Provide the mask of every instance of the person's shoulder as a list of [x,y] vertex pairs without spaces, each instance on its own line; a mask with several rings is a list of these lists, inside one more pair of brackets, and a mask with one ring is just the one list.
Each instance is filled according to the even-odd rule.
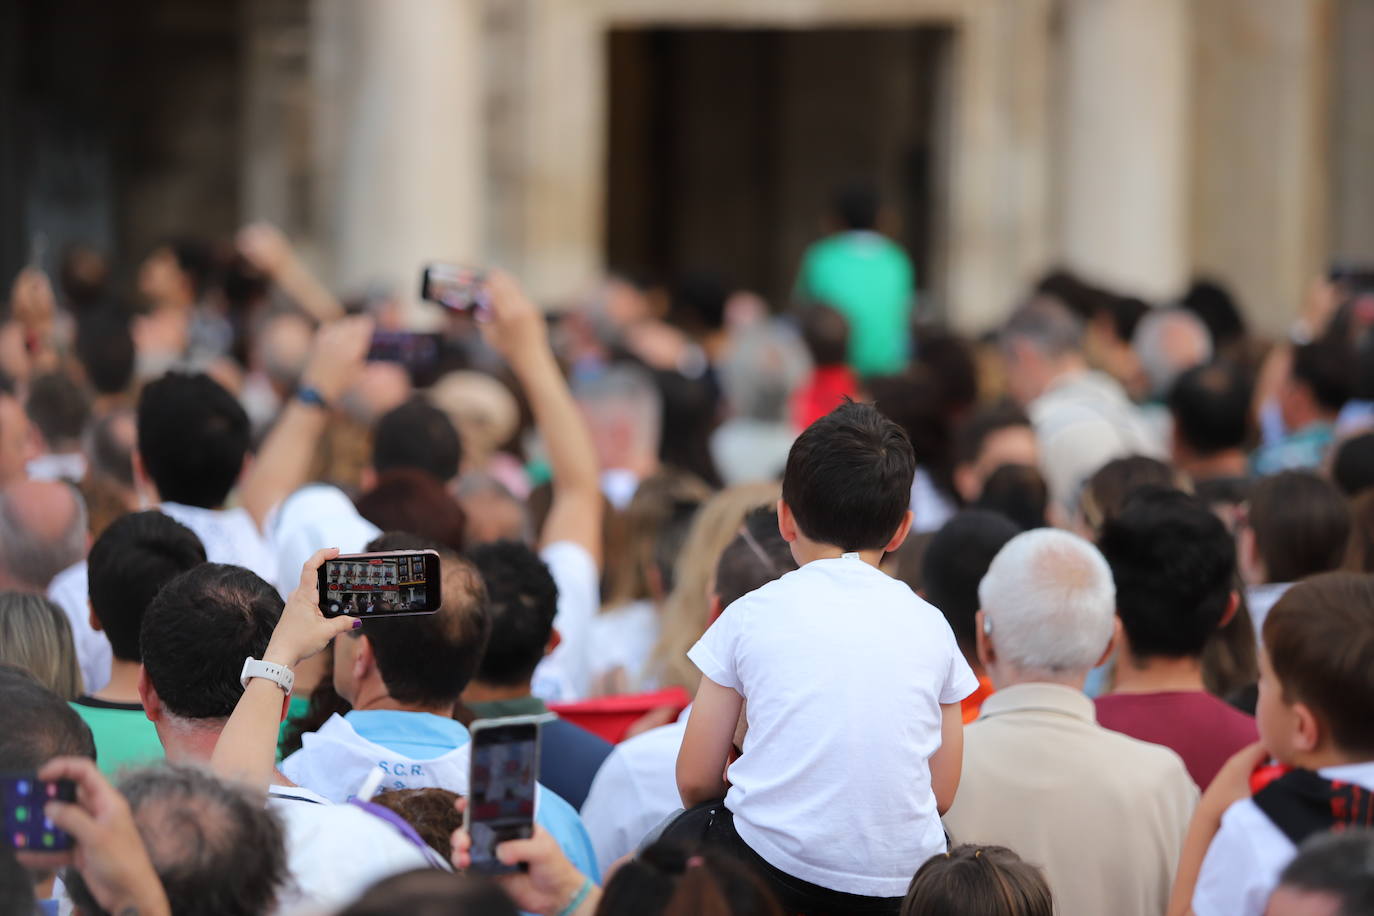
[[1175,751],[1165,746],[1144,741],[1100,725],[1095,731],[1095,740],[1104,754],[1119,760],[1123,773],[1133,780],[1150,780],[1157,782],[1181,781],[1189,786],[1193,784],[1183,760]]

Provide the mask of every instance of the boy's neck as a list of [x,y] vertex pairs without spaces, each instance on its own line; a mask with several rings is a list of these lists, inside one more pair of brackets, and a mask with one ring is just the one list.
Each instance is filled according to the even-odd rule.
[[882,548],[862,551],[847,551],[837,546],[814,542],[803,536],[799,536],[791,545],[792,554],[799,567],[818,560],[840,558],[851,553],[856,554],[864,562],[876,568],[880,567],[885,552]]
[[1348,753],[1333,747],[1326,747],[1308,753],[1297,755],[1290,761],[1283,761],[1297,768],[1305,769],[1313,771],[1329,767],[1357,764],[1374,763],[1367,754]]
[[97,699],[120,703],[142,703],[138,690],[138,683],[140,663],[115,658],[112,663],[110,680],[105,687],[92,695]]
[[1111,692],[1121,694],[1131,694],[1173,692],[1201,692],[1205,691],[1200,660],[1192,657],[1171,658],[1162,656],[1141,658],[1135,657],[1127,645],[1121,645],[1119,652],[1120,663],[1116,671],[1116,683]]

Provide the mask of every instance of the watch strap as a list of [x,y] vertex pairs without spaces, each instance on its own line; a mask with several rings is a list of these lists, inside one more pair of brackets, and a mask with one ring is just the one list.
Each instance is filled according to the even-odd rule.
[[295,396],[297,400],[309,406],[317,407],[326,410],[330,409],[330,404],[320,391],[315,387],[307,385],[301,385],[296,389]]
[[240,679],[242,686],[246,688],[250,679],[257,678],[268,680],[278,685],[284,693],[289,695],[294,685],[294,674],[290,667],[250,657],[245,660]]

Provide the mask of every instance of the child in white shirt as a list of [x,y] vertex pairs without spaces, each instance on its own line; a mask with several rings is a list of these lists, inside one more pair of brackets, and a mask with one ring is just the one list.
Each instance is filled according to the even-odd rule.
[[[798,438],[788,458],[778,524],[800,568],[731,604],[688,654],[703,673],[676,767],[679,790],[687,808],[724,796],[724,805],[706,841],[733,846],[767,878],[786,909],[804,912],[896,913],[915,869],[947,846],[939,818],[953,801],[962,763],[961,701],[979,686],[941,613],[877,568],[883,554],[899,547],[910,529],[909,495],[916,461],[905,434],[871,406],[848,403],[812,425]],[[747,699],[748,731],[741,754],[724,777],[741,708]]]

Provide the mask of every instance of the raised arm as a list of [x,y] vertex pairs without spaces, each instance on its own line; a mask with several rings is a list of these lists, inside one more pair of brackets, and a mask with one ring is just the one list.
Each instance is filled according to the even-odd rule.
[[537,428],[544,439],[553,471],[553,501],[540,537],[541,547],[561,541],[575,542],[586,550],[601,566],[603,505],[600,488],[598,460],[590,432],[549,345],[545,319],[510,275],[497,271],[488,278],[493,300],[491,320],[485,323],[482,330],[489,344],[506,358],[528,397]]
[[[249,679],[244,692],[222,732],[211,758],[211,766],[219,776],[265,790],[270,783],[275,769],[278,728],[282,719],[286,698],[278,685],[262,678]],[[326,548],[314,553],[303,566],[299,583],[288,599],[262,659],[292,669],[301,662],[326,648],[332,639],[360,625],[360,619],[344,616],[326,619],[319,608],[317,571],[323,563],[339,554],[337,548]]]
[[372,320],[366,317],[350,317],[323,326],[316,335],[310,359],[302,379],[302,388],[317,391],[326,405],[312,404],[293,397],[286,406],[265,439],[240,487],[240,501],[262,531],[272,509],[307,481],[317,446],[328,422],[328,408],[335,404],[362,369],[371,340]]
[[344,315],[344,309],[335,296],[302,262],[286,237],[276,226],[265,222],[257,222],[244,227],[238,234],[237,246],[244,256],[267,275],[282,291],[318,322],[334,321]]

